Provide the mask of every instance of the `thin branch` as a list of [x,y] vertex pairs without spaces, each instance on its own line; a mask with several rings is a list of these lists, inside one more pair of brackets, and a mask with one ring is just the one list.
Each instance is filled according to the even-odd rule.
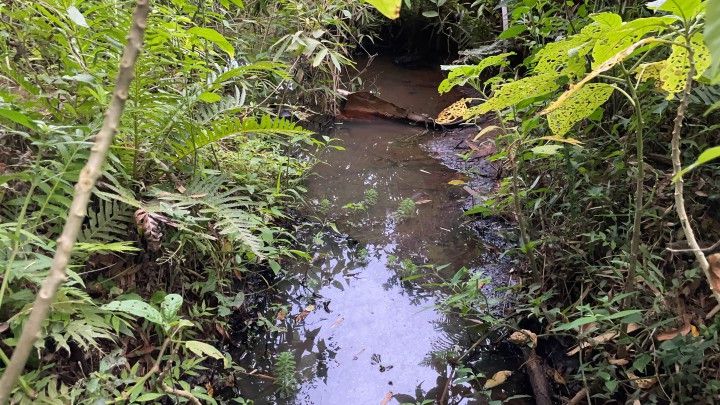
[[72,251],[82,224],[93,189],[102,172],[102,167],[119,125],[124,106],[129,94],[129,87],[134,75],[134,66],[142,44],[149,8],[149,0],[138,0],[132,19],[132,24],[122,56],[115,88],[110,104],[106,112],[102,127],[96,136],[88,161],[81,172],[75,188],[75,193],[62,234],[57,241],[57,249],[48,275],[43,282],[9,363],[0,381],[0,404],[6,404],[14,386],[24,369],[27,360],[37,339],[42,336],[42,324],[47,319],[51,305],[61,284],[67,280],[66,268],[70,260]]
[[687,74],[685,86],[681,95],[681,100],[677,110],[673,128],[671,145],[672,149],[673,177],[676,178],[674,195],[676,211],[681,223],[689,248],[694,254],[708,282],[710,288],[716,300],[720,303],[720,291],[716,290],[710,270],[710,266],[706,257],[698,243],[691,224],[685,207],[684,192],[684,183],[681,173],[682,169],[681,148],[681,135],[683,122],[689,103],[689,98],[692,87],[693,80],[696,73],[694,58],[694,51],[691,45],[691,41],[687,31],[685,35],[686,48],[688,53],[689,69]]

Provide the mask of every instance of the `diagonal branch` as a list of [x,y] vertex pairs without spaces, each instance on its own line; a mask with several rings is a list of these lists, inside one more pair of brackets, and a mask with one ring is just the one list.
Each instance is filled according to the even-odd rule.
[[133,16],[130,30],[120,63],[119,71],[114,92],[109,106],[106,111],[102,127],[96,136],[88,160],[81,172],[75,188],[75,193],[62,234],[57,241],[57,247],[50,270],[37,295],[29,317],[25,324],[17,345],[0,381],[0,404],[7,403],[15,383],[23,371],[34,344],[41,335],[42,325],[48,316],[50,307],[61,284],[67,280],[66,268],[70,260],[72,251],[85,216],[92,191],[100,175],[108,152],[118,128],[124,106],[129,94],[129,88],[134,76],[134,66],[142,45],[149,9],[149,0],[138,0]]

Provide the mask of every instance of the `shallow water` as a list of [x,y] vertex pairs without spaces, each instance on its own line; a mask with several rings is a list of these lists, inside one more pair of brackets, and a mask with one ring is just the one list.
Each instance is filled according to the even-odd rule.
[[[281,351],[292,351],[298,363],[300,385],[295,395],[280,399],[272,382],[254,377],[242,377],[237,393],[257,403],[320,404],[377,404],[387,398],[389,404],[439,398],[446,387],[448,367],[434,352],[467,348],[475,337],[461,319],[441,313],[435,305],[445,297],[444,289],[428,285],[440,279],[428,265],[447,265],[436,273],[446,280],[463,266],[476,270],[481,269],[500,282],[505,279],[500,267],[488,261],[499,248],[480,240],[464,223],[462,208],[467,196],[462,188],[449,185],[450,181],[465,178],[432,157],[424,145],[439,135],[418,127],[390,121],[375,120],[339,122],[331,135],[345,150],[328,152],[306,183],[308,203],[305,216],[317,219],[299,229],[299,238],[309,245],[313,261],[295,265],[292,271],[296,276],[280,285],[281,295],[291,307],[288,315],[276,317],[275,321],[284,331],[268,333],[256,346],[246,349],[240,362],[244,367],[270,373],[273,356]],[[415,95],[399,94],[414,83],[438,82],[439,72],[391,70],[386,61],[379,61],[373,82],[387,99],[418,112],[436,113],[447,100],[439,100],[431,86],[415,87]],[[512,366],[514,359],[501,353],[486,353],[475,358],[487,375]],[[364,201],[367,190],[374,190],[378,198],[361,211],[342,207]],[[476,403],[465,398],[461,389],[453,389],[447,396],[455,403]],[[397,213],[403,199],[413,199],[416,208],[404,216]],[[509,395],[519,390],[515,384],[508,384]],[[394,80],[401,78],[409,82],[399,86]],[[394,85],[383,85],[389,79]]]

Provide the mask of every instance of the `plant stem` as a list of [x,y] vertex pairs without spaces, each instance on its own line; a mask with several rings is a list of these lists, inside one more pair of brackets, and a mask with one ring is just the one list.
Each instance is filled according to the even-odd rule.
[[134,74],[134,66],[142,44],[149,8],[149,0],[138,0],[133,16],[132,24],[122,56],[115,88],[110,104],[105,114],[103,125],[97,135],[88,160],[81,172],[75,188],[75,193],[63,231],[57,242],[57,249],[48,275],[43,282],[33,305],[32,310],[5,371],[0,380],[0,404],[7,403],[13,388],[23,370],[36,340],[42,336],[42,326],[49,314],[50,307],[61,284],[67,280],[66,268],[70,260],[72,251],[82,224],[93,189],[102,172],[102,167],[117,130]]
[[633,290],[636,277],[640,251],[642,219],[644,208],[644,179],[645,175],[643,130],[644,126],[640,101],[635,88],[632,82],[630,74],[621,62],[620,66],[624,74],[630,96],[634,105],[634,109],[636,121],[636,128],[635,135],[636,147],[637,171],[635,178],[635,186],[633,228],[630,243],[630,253],[627,277],[625,281],[625,291],[629,292]]
[[673,165],[674,191],[675,208],[683,229],[689,247],[699,264],[708,282],[710,288],[716,300],[720,303],[720,291],[717,290],[713,282],[713,277],[710,272],[710,265],[703,251],[700,247],[696,238],[685,207],[684,192],[684,182],[681,174],[682,168],[681,145],[681,135],[684,118],[689,104],[689,98],[696,70],[694,59],[694,50],[692,49],[690,36],[688,31],[686,30],[684,37],[687,47],[689,66],[685,84],[675,118],[672,132],[671,151],[671,157]]

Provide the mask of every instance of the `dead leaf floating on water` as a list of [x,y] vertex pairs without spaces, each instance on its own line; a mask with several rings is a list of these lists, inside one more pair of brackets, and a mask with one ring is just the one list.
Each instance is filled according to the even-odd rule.
[[489,379],[484,383],[483,389],[491,389],[496,387],[506,382],[507,378],[512,375],[512,372],[508,370],[503,370],[496,373]]
[[380,405],[388,405],[392,399],[394,395],[392,391],[388,391],[390,392],[387,392],[382,400],[381,399]]
[[448,184],[458,186],[468,184],[463,180],[459,179],[455,179],[448,182]]
[[308,305],[301,313],[297,315],[294,319],[296,323],[302,322],[311,312],[315,310],[315,305]]

